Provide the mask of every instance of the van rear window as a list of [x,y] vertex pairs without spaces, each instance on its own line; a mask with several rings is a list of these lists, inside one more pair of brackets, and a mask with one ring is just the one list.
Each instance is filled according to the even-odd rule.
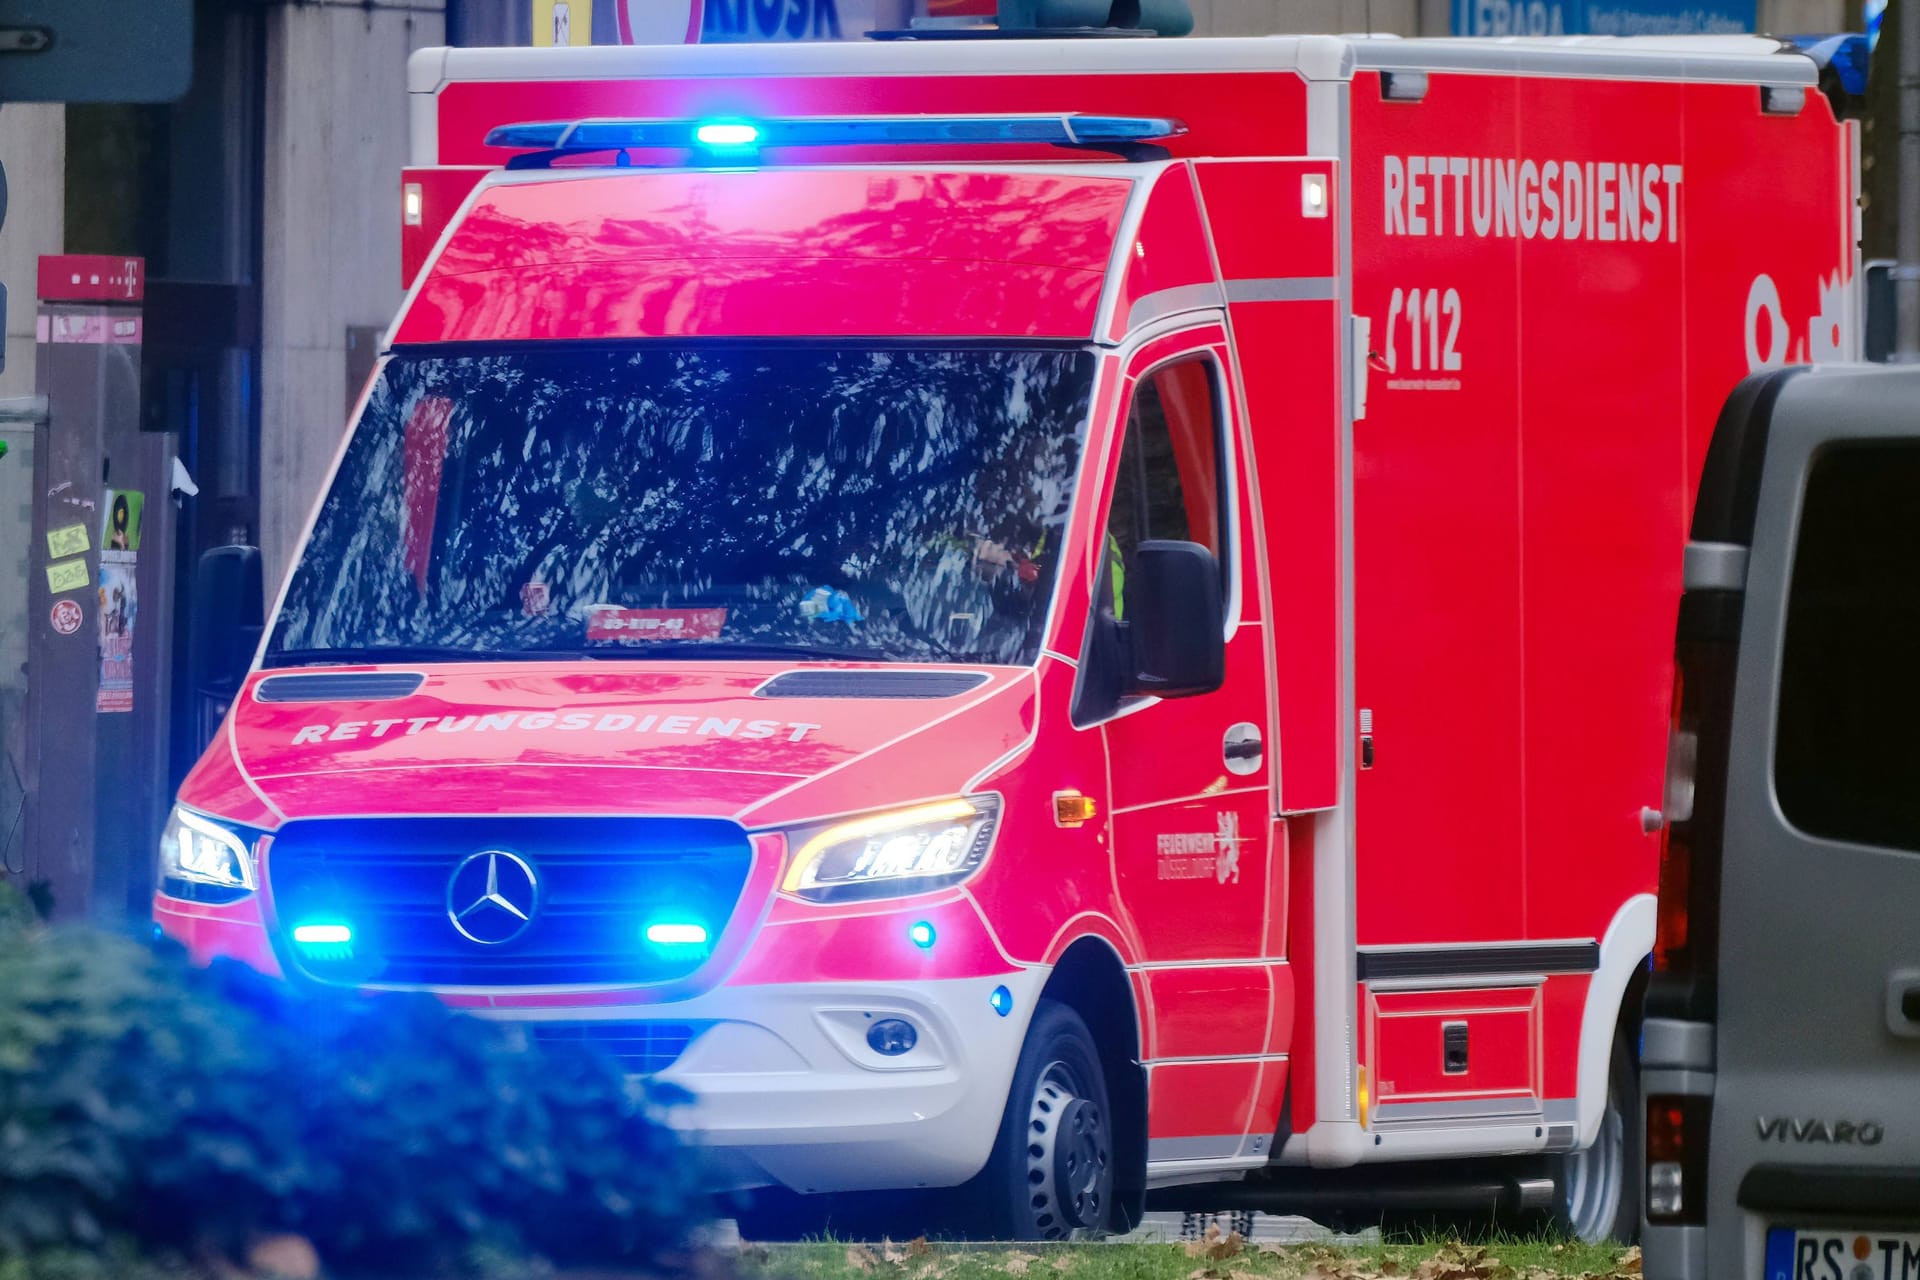
[[1920,444],[1837,446],[1816,459],[1808,482],[1788,604],[1774,759],[1775,789],[1782,811],[1794,825],[1812,836],[1920,852]]

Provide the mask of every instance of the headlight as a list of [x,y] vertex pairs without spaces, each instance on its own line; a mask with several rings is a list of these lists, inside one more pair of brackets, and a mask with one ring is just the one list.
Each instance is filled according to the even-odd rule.
[[[177,806],[172,810],[160,841],[160,868],[162,879],[187,888],[189,896],[203,900],[227,901],[256,889],[252,856],[241,834],[196,812]],[[192,892],[192,886],[210,886],[214,892]]]
[[797,851],[791,858],[783,885],[784,891],[815,901],[828,902],[906,896],[941,888],[965,880],[982,865],[990,848],[999,810],[997,797],[979,796],[939,802],[791,832],[788,840]]

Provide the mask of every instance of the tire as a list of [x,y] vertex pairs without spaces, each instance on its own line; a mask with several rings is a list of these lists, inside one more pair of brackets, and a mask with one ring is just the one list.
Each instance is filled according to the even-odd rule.
[[993,1238],[1026,1241],[1053,1241],[1094,1238],[1106,1232],[1116,1220],[1114,1130],[1103,1068],[1094,1039],[1080,1016],[1061,1002],[1041,1000],[1023,1045],[994,1149],[976,1183],[974,1200],[985,1209],[985,1232]]
[[1624,1034],[1615,1037],[1609,1069],[1607,1105],[1594,1146],[1561,1157],[1555,1172],[1556,1194],[1554,1225],[1565,1234],[1590,1243],[1611,1241],[1625,1245],[1637,1242],[1641,1212],[1639,1175],[1642,1139],[1639,1117],[1639,1086],[1637,1066]]

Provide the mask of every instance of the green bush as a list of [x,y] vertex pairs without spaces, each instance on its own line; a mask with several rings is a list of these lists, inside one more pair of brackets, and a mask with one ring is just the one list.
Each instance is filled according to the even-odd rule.
[[679,1243],[704,1205],[693,1160],[656,1116],[676,1099],[631,1085],[612,1064],[583,1049],[534,1045],[515,1027],[452,1014],[433,997],[300,993],[230,963],[197,970],[175,951],[92,930],[36,927],[0,900],[0,1254],[98,1247],[128,1236],[145,1248],[239,1252],[255,1234],[290,1231],[310,1238],[332,1270],[450,1271],[477,1247],[523,1251],[565,1263],[649,1258]]

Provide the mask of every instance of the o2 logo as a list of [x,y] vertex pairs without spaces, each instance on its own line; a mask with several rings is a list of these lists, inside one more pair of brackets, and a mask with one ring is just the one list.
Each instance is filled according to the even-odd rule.
[[1822,278],[1818,285],[1818,309],[1796,337],[1795,326],[1785,314],[1777,285],[1768,274],[1759,274],[1751,284],[1746,298],[1743,331],[1749,373],[1790,363],[1822,363],[1842,360],[1853,347],[1853,326],[1850,290],[1837,271],[1831,278]]

